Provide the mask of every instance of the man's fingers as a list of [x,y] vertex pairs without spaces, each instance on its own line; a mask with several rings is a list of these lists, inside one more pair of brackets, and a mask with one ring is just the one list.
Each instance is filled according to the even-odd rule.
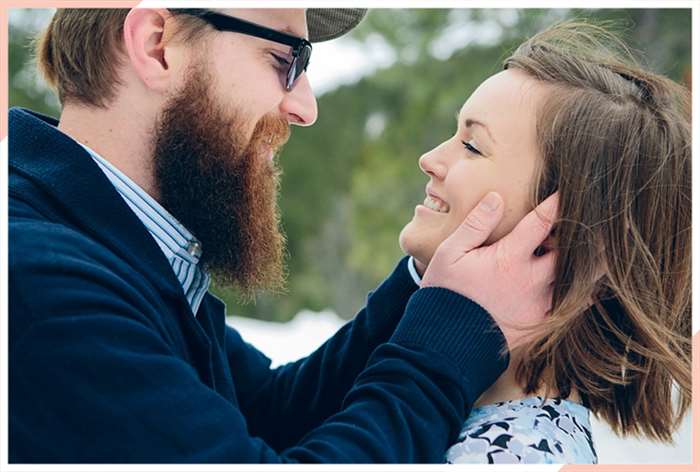
[[462,252],[467,252],[483,244],[496,227],[503,217],[504,207],[503,201],[499,194],[495,192],[489,192],[476,206],[467,216],[463,222],[445,242],[445,244],[458,249]]
[[549,235],[558,211],[559,195],[556,191],[524,217],[509,234],[504,237],[502,242],[507,243],[513,254],[517,254],[530,256],[543,242]]

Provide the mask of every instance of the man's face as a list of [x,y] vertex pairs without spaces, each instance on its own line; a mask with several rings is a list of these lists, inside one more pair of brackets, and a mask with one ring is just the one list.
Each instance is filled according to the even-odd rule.
[[[283,72],[275,56],[289,53],[289,47],[259,38],[229,32],[211,32],[205,47],[199,48],[185,74],[183,85],[170,97],[158,117],[153,140],[154,172],[160,203],[202,242],[202,262],[220,284],[237,286],[249,296],[257,289],[277,289],[283,286],[284,237],[281,232],[277,196],[279,185],[279,172],[273,158],[288,138],[290,124],[311,125],[316,119],[316,101],[304,73],[292,91],[285,91],[282,80]],[[307,37],[305,10],[227,10],[223,13],[293,34]]]
[[[202,262],[219,283],[237,286],[249,295],[256,289],[279,289],[283,282],[284,238],[280,230],[277,200],[279,173],[273,158],[289,137],[289,124],[311,124],[315,119],[317,106],[304,75],[293,92],[284,91],[277,65],[268,49],[282,49],[286,47],[264,40],[233,34],[214,33],[211,50],[218,52],[229,42],[229,57],[219,62],[216,54],[204,54],[196,59],[187,71],[183,86],[168,99],[158,118],[153,141],[154,172],[160,203],[202,242]],[[237,56],[237,64],[225,74],[221,62],[228,63]],[[259,18],[247,18],[264,24]]]
[[[214,81],[212,85],[214,94],[227,106],[241,109],[253,125],[264,115],[274,113],[281,115],[292,124],[308,126],[315,122],[317,115],[317,104],[306,75],[302,74],[291,91],[287,92],[282,84],[288,68],[278,60],[288,58],[290,46],[252,36],[230,32],[213,32],[210,36],[204,53],[209,60]],[[226,9],[218,12],[300,37],[308,37],[305,9]],[[252,129],[247,130],[249,138]]]

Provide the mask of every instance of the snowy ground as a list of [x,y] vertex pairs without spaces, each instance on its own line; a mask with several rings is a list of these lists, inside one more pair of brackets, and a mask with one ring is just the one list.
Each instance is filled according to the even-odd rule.
[[[265,353],[273,362],[273,366],[281,364],[301,358],[316,349],[345,322],[331,312],[315,313],[306,311],[300,313],[289,323],[272,323],[238,317],[228,317],[227,322],[239,330],[245,340],[249,342]],[[614,435],[606,425],[592,418],[593,435],[599,457],[600,463],[691,463],[691,422],[688,414],[676,435],[676,446],[661,445],[648,441],[629,439],[621,439]]]

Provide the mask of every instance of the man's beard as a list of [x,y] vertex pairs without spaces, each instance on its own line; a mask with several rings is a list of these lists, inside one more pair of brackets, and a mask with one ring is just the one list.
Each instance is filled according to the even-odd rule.
[[253,296],[256,290],[282,290],[285,281],[284,266],[285,237],[281,231],[277,199],[280,172],[273,161],[267,160],[267,150],[277,151],[289,137],[289,125],[283,118],[265,115],[255,126],[252,136],[248,139],[246,135],[251,126],[238,109],[230,113],[212,97],[211,77],[201,65],[192,69],[182,90],[168,101],[156,125],[154,141],[154,171],[161,204],[202,243],[202,265],[220,285],[237,287],[245,297]]

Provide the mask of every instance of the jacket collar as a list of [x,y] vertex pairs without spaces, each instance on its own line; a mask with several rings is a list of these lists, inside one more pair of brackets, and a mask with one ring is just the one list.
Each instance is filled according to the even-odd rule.
[[[20,174],[51,196],[55,204],[70,223],[111,249],[149,279],[159,290],[186,301],[176,277],[161,250],[141,222],[124,201],[85,149],[72,139],[57,129],[58,121],[51,117],[20,108],[12,108],[9,112],[9,166],[11,171]],[[29,194],[26,198],[37,198]]]

